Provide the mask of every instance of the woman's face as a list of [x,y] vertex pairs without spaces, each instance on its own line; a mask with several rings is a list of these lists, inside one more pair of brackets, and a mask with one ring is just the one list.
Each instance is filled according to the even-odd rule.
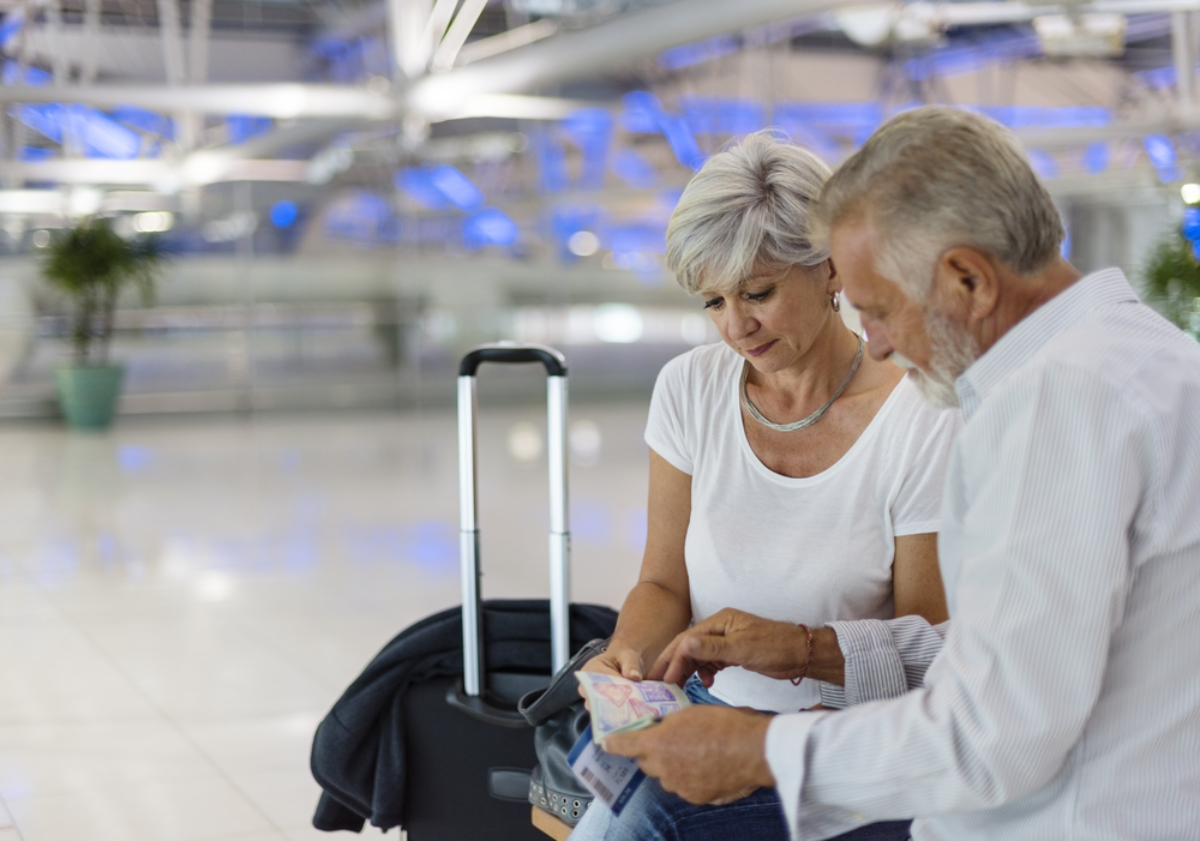
[[830,269],[827,261],[815,267],[794,266],[784,272],[773,269],[757,270],[732,293],[701,292],[705,307],[725,342],[746,359],[760,373],[774,373],[785,370],[796,364],[811,348],[821,333],[821,328],[833,314],[830,302]]

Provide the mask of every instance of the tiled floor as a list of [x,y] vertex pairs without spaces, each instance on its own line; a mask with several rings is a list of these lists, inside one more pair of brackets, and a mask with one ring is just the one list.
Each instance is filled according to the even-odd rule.
[[[308,750],[315,725],[358,670],[394,633],[426,614],[458,602],[456,454],[452,413],[122,421],[107,435],[74,435],[52,426],[0,426],[0,841],[273,841],[330,838],[309,826],[318,791],[307,769]],[[573,406],[572,514],[574,599],[618,605],[636,575],[645,526],[644,404]],[[536,407],[485,412],[481,463],[484,596],[545,595],[545,461],[536,459],[543,423]]]

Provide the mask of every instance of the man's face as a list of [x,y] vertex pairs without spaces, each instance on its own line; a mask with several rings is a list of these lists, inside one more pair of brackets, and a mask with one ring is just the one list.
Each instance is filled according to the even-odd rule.
[[966,330],[931,304],[922,304],[910,298],[898,284],[878,273],[874,265],[880,239],[869,220],[860,219],[840,224],[832,229],[830,244],[832,261],[842,282],[845,297],[859,311],[872,357],[879,360],[888,359],[905,368],[924,398],[936,407],[955,407],[959,402],[954,386],[956,380],[978,357],[978,346]]

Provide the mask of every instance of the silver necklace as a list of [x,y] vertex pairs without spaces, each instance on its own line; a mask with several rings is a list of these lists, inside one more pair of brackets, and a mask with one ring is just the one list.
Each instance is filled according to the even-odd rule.
[[751,364],[745,360],[740,380],[740,392],[742,405],[755,420],[768,427],[781,432],[789,432],[808,427],[820,420],[831,406],[841,395],[854,375],[861,361],[864,350],[864,342],[862,336],[857,336],[857,351],[849,372],[832,397],[821,407],[805,418],[791,423],[781,424],[773,422],[764,417],[748,398],[747,381]]

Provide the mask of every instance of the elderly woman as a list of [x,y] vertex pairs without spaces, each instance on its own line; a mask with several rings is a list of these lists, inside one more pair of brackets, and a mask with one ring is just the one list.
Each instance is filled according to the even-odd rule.
[[[700,299],[724,341],[682,355],[664,366],[654,390],[646,433],[650,450],[649,525],[640,579],[625,602],[610,647],[585,668],[640,680],[677,633],[727,607],[806,626],[841,620],[918,614],[935,624],[947,617],[937,564],[936,539],[944,465],[959,414],[930,408],[896,365],[864,356],[863,341],[839,317],[839,277],[825,250],[811,243],[807,211],[831,172],[818,158],[763,131],[710,159],[688,185],[671,219],[667,235],[667,262],[682,286]],[[693,807],[647,780],[617,818],[601,805],[589,811],[571,838],[641,839],[695,837],[787,838],[781,807],[772,792],[762,791],[726,807]],[[693,676],[687,687],[693,700],[781,712],[803,710],[821,702],[819,685],[810,679],[773,679],[737,667],[718,671],[709,689]],[[905,827],[876,826],[860,837],[907,838]]]

